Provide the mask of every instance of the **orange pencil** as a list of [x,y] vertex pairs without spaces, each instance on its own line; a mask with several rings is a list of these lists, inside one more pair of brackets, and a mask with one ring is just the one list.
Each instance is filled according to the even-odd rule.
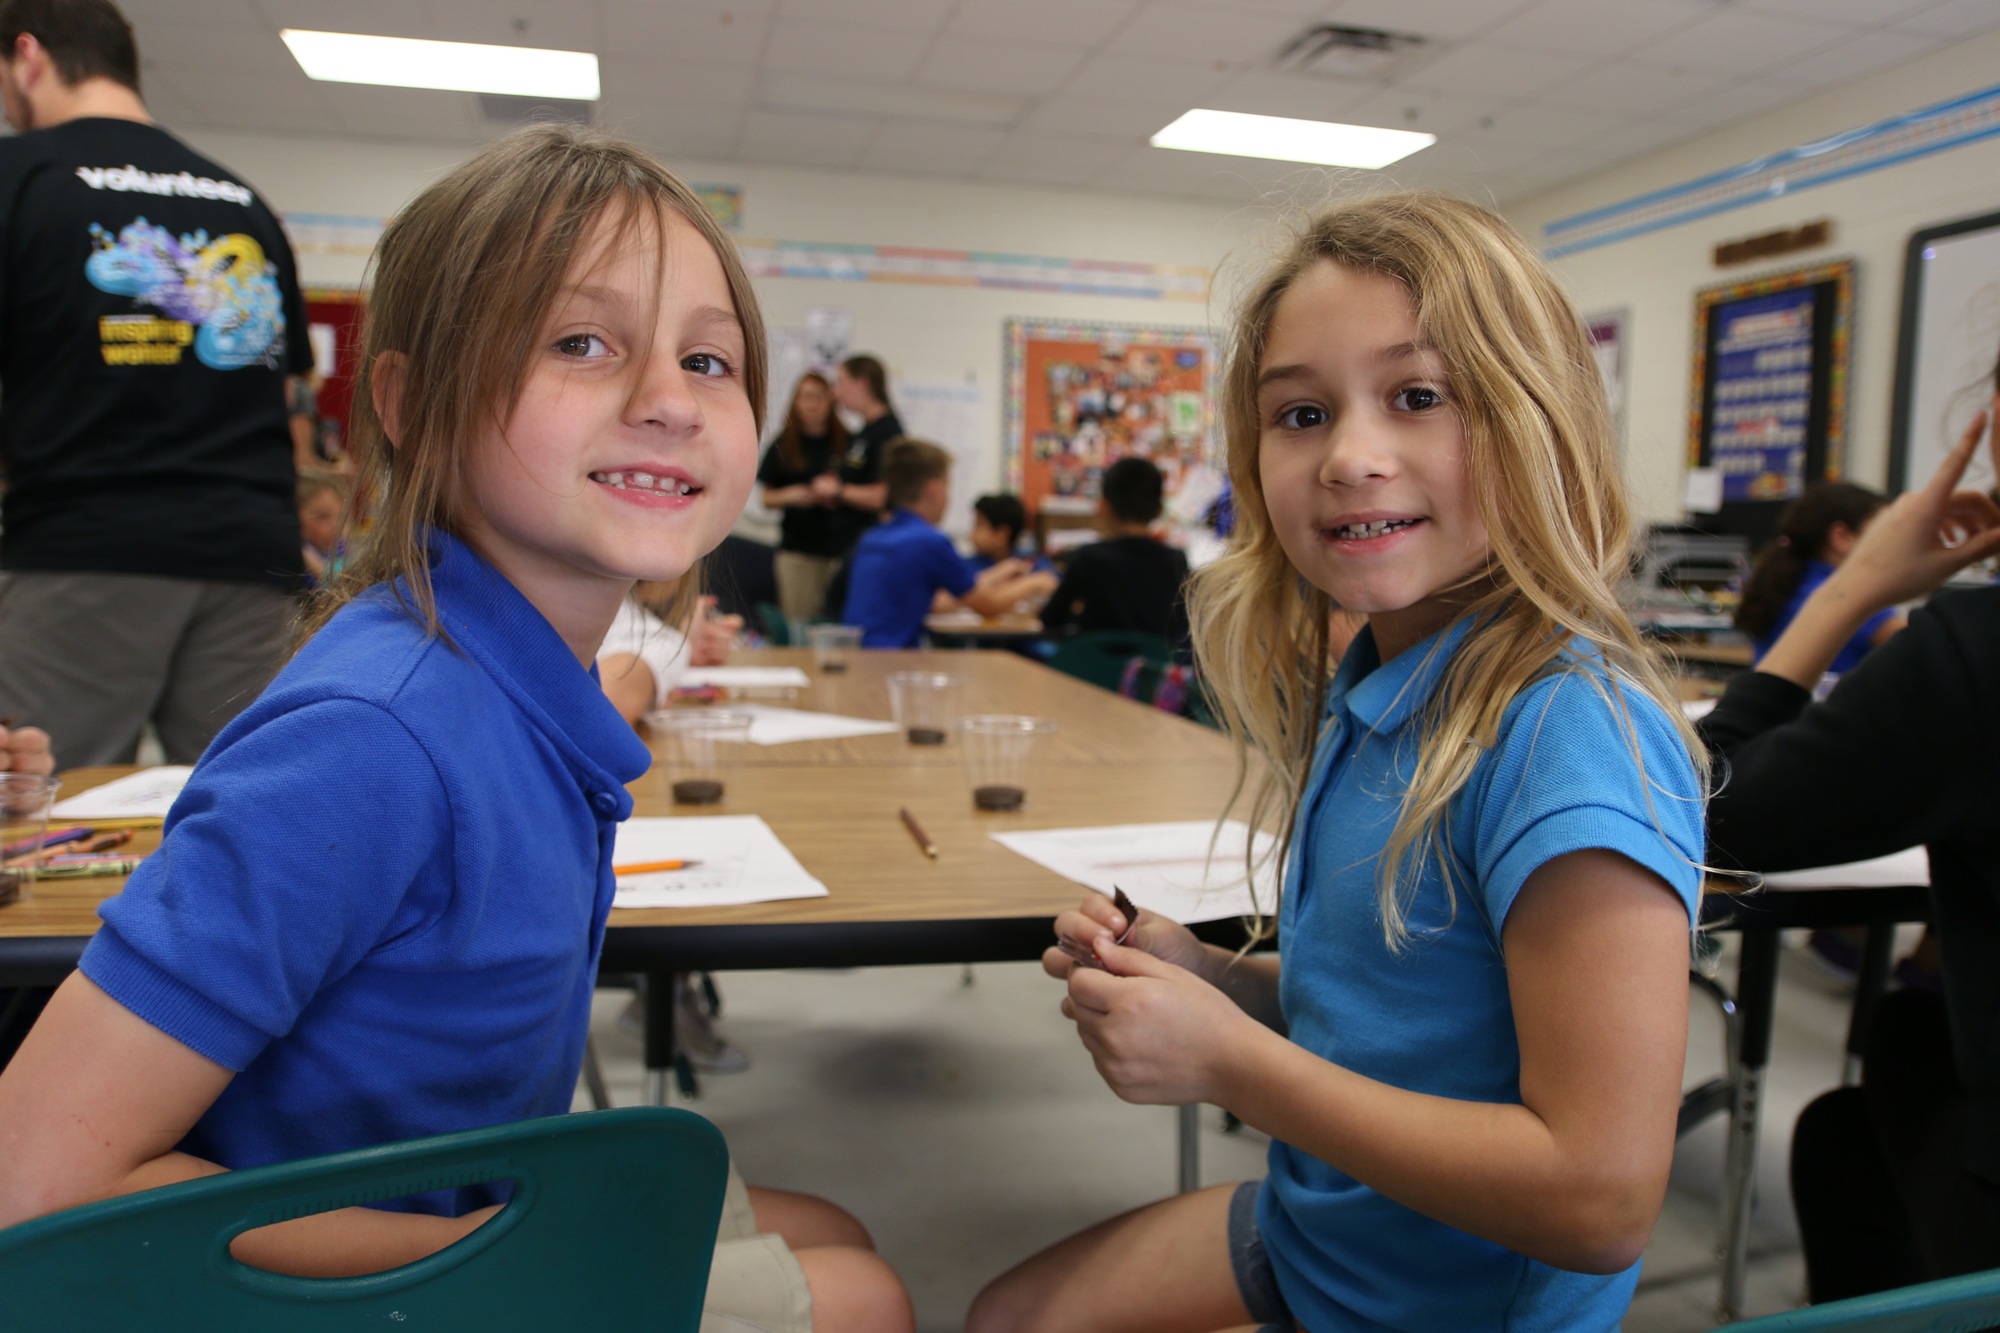
[[696,860],[664,860],[660,861],[627,864],[614,866],[614,876],[620,876],[675,871],[698,866],[702,863]]

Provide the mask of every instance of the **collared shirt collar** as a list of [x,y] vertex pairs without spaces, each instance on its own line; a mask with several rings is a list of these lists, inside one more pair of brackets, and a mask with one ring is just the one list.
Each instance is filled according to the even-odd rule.
[[648,749],[605,697],[594,668],[584,671],[553,626],[508,580],[459,539],[440,531],[431,534],[431,577],[440,623],[451,642],[488,672],[528,718],[548,737],[575,771],[599,814],[623,820],[631,813],[631,797],[623,788],[646,771],[652,760]]
[[1386,663],[1381,662],[1371,626],[1362,628],[1344,657],[1329,690],[1329,712],[1343,707],[1363,725],[1380,735],[1398,729],[1425,705],[1437,688],[1445,670],[1471,625],[1472,616],[1461,616]]

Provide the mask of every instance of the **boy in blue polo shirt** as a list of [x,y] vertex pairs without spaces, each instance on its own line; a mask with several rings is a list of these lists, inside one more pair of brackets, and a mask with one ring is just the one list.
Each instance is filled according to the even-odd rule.
[[964,607],[988,616],[1003,613],[1024,599],[1046,597],[1056,584],[1052,574],[1032,572],[1026,561],[1003,559],[977,575],[937,525],[949,504],[950,455],[937,445],[903,437],[886,446],[881,469],[891,515],[863,537],[852,556],[844,622],[862,628],[864,648],[907,648],[919,645],[925,615]]

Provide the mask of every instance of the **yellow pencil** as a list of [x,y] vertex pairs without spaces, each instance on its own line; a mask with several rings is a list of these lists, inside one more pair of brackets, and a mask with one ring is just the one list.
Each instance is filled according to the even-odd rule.
[[614,866],[614,875],[621,876],[681,870],[701,865],[698,860],[664,860],[660,861],[634,863]]

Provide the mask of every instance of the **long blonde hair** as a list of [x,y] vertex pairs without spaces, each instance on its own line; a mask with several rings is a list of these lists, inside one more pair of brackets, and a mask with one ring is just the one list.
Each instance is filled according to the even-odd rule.
[[[1446,365],[1447,397],[1463,421],[1470,488],[1491,544],[1487,564],[1463,582],[1461,615],[1477,624],[1451,658],[1425,710],[1412,781],[1378,867],[1378,901],[1385,938],[1393,949],[1408,942],[1408,906],[1420,877],[1404,870],[1435,856],[1453,893],[1446,811],[1498,734],[1506,706],[1531,683],[1561,666],[1576,638],[1593,644],[1607,674],[1657,701],[1673,720],[1698,771],[1706,777],[1706,753],[1677,707],[1667,676],[1616,600],[1615,587],[1629,568],[1631,525],[1614,449],[1614,429],[1589,341],[1578,316],[1543,263],[1508,224],[1488,210],[1444,195],[1393,193],[1330,207],[1311,218],[1247,294],[1237,319],[1220,396],[1237,523],[1229,552],[1194,577],[1188,598],[1199,667],[1242,759],[1253,746],[1266,760],[1249,807],[1252,823],[1278,825],[1277,857],[1289,844],[1335,665],[1328,648],[1332,599],[1300,578],[1277,540],[1260,479],[1257,380],[1276,306],[1294,281],[1323,262],[1394,279],[1411,294],[1424,335]],[[1619,712],[1636,764],[1639,744],[1622,695],[1585,672]],[[1247,779],[1240,775],[1232,807],[1243,797]]]
[[[381,509],[353,561],[307,611],[301,638],[318,631],[341,606],[375,583],[388,583],[415,619],[440,635],[427,555],[432,531],[464,534],[467,458],[484,429],[506,420],[519,397],[540,331],[568,270],[600,224],[611,228],[610,243],[618,245],[677,214],[698,230],[719,259],[744,336],[743,385],[761,434],[767,363],[761,310],[733,244],[698,197],[649,152],[616,136],[568,125],[540,124],[513,132],[448,173],[397,214],[376,246],[353,404],[351,440],[360,480],[345,523],[351,546],[364,518],[361,497],[379,492]],[[391,442],[373,400],[385,353],[400,357],[399,438]],[[685,624],[701,587],[699,563],[679,580],[669,622]]]

